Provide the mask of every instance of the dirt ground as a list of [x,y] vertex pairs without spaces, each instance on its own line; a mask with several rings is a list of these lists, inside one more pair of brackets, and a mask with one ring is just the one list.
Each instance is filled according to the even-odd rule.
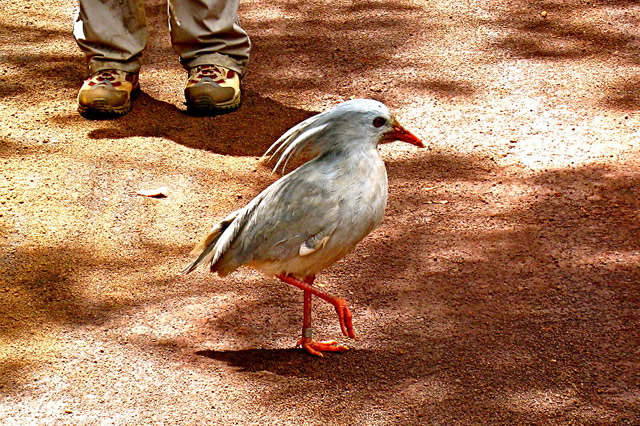
[[[198,119],[185,114],[182,91],[186,76],[169,44],[164,0],[146,1],[151,35],[141,76],[142,93],[129,116],[109,121],[88,121],[77,115],[75,97],[83,78],[83,58],[71,35],[75,1],[20,0],[0,2],[0,347],[0,418],[3,424],[403,424],[640,424],[640,2],[629,0],[464,1],[426,0],[242,1],[240,18],[253,39],[252,61],[244,81],[244,104],[237,113]],[[246,203],[277,177],[257,159],[287,127],[353,96],[385,101],[403,125],[423,139],[429,150],[398,143],[381,147],[390,179],[390,198],[384,223],[350,255],[318,277],[325,290],[349,300],[360,340],[347,342],[353,350],[319,359],[293,348],[301,329],[302,292],[245,268],[224,279],[202,271],[180,277],[192,247],[216,220]],[[332,307],[318,301],[314,309],[316,336],[343,340]],[[139,197],[135,191],[168,186],[166,199]]]

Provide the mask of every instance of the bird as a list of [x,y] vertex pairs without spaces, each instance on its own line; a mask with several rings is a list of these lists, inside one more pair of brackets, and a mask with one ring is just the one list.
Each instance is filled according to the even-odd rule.
[[400,140],[419,147],[425,147],[420,139],[400,125],[387,107],[379,101],[368,99],[353,99],[302,121],[285,132],[262,156],[269,161],[277,160],[273,170],[285,169],[288,162],[306,152],[311,156],[308,161],[271,184],[244,207],[232,212],[214,226],[208,234],[191,252],[196,258],[181,271],[186,275],[201,265],[209,265],[210,270],[224,277],[242,266],[249,266],[304,291],[302,335],[296,344],[312,355],[323,357],[323,352],[341,352],[349,349],[335,340],[314,341],[311,317],[313,295],[335,306],[342,334],[356,340],[351,311],[346,300],[321,291],[314,283],[316,274],[343,258],[364,238],[379,225],[383,217],[388,195],[388,181],[386,169],[378,150],[378,144]]

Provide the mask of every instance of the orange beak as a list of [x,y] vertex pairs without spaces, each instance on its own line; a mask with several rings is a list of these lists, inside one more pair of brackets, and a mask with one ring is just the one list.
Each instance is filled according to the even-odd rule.
[[385,135],[384,140],[390,142],[398,140],[409,143],[422,148],[424,145],[421,140],[414,135],[399,124],[395,122],[392,127],[392,131]]

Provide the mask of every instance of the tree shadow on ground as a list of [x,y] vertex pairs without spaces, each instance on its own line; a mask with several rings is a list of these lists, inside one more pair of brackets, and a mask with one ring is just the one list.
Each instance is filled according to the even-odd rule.
[[[376,2],[365,1],[343,6],[319,2],[297,3],[281,0],[270,3],[274,13],[267,18],[248,3],[240,5],[240,21],[252,39],[251,60],[243,84],[252,92],[267,96],[274,94],[300,96],[307,92],[319,90],[330,96],[351,97],[374,97],[393,106],[399,103],[398,93],[406,87],[407,82],[399,78],[400,71],[416,65],[411,59],[399,59],[399,54],[410,52],[417,41],[419,32],[440,30],[446,24],[434,20],[422,7],[399,1]],[[448,80],[418,81],[413,77],[409,83],[432,93],[459,96],[468,96],[476,90],[469,82]],[[161,0],[147,5],[147,13],[157,35],[166,36],[166,8]],[[159,48],[152,42],[146,54],[149,65],[155,67],[168,57],[175,56],[169,47]],[[373,83],[362,89],[361,79],[368,79]]]
[[[71,245],[51,247],[22,246],[16,249],[9,248],[0,258],[0,271],[3,277],[0,293],[4,307],[0,315],[0,341],[10,347],[16,342],[31,343],[34,353],[50,351],[54,354],[58,331],[53,331],[51,327],[64,326],[78,327],[90,325],[98,326],[136,306],[167,297],[174,292],[175,273],[153,281],[142,276],[132,284],[130,277],[136,274],[137,268],[161,263],[169,255],[179,255],[188,251],[187,247],[169,247],[162,245],[145,245],[143,261],[115,255],[104,257],[84,248]],[[9,392],[28,379],[23,370],[31,367],[33,353],[21,358],[5,358],[6,363],[0,371],[0,392]],[[103,281],[87,279],[85,274],[96,273],[119,278],[111,281],[111,286],[101,288]],[[199,286],[193,286],[192,291],[203,291]]]
[[[422,8],[401,1],[375,2],[363,2],[343,7],[319,2],[299,3],[281,1],[274,4],[286,16],[258,20],[247,17],[242,20],[250,34],[255,34],[250,80],[255,87],[263,88],[268,92],[279,92],[302,91],[318,87],[319,83],[328,83],[329,93],[348,94],[355,78],[373,72],[386,70],[392,67],[398,69],[409,65],[392,59],[397,53],[406,49],[411,45],[411,37],[405,29],[410,28],[424,28],[433,25],[421,15]],[[245,6],[244,13],[251,15],[249,6]]]
[[[354,324],[367,348],[315,359],[302,351],[265,349],[195,351],[196,355],[236,368],[252,381],[268,380],[273,386],[261,396],[260,405],[287,404],[294,398],[304,398],[312,388],[328,406],[334,406],[345,397],[355,407],[371,404],[371,395],[388,395],[380,404],[406,411],[409,418],[452,419],[471,423],[487,411],[498,413],[504,422],[523,422],[535,415],[540,421],[633,422],[638,420],[635,399],[628,393],[638,385],[635,343],[640,337],[638,284],[640,279],[637,173],[606,166],[592,166],[544,172],[527,178],[509,177],[499,185],[534,188],[497,213],[491,206],[492,170],[481,161],[465,157],[436,157],[430,160],[419,159],[390,165],[391,198],[385,224],[356,248],[356,252],[325,272],[321,278],[339,282],[335,294],[347,296],[354,307]],[[226,318],[219,318],[208,327],[247,326],[247,341],[260,346],[273,330],[258,317],[246,317],[245,309],[253,312],[300,308],[298,296],[282,298],[268,292],[263,302],[228,311]],[[422,187],[393,177],[400,170],[422,170]],[[423,190],[442,184],[441,194]],[[477,207],[477,197],[486,197],[485,207]],[[446,196],[448,204],[430,204]],[[412,388],[410,395],[401,393],[402,386]],[[321,313],[335,321],[329,308]],[[304,384],[285,379],[303,379]]]
[[[462,161],[463,173],[458,173],[451,158],[448,167],[426,173],[427,185],[444,182],[450,201],[437,215],[438,221],[416,222],[443,207],[426,203],[431,193],[405,188],[402,195],[390,200],[390,212],[380,233],[364,241],[354,254],[326,273],[333,280],[340,276],[342,293],[348,289],[355,307],[355,327],[367,329],[362,341],[375,340],[374,349],[356,350],[319,360],[300,351],[284,350],[200,351],[195,353],[238,369],[259,382],[264,371],[281,377],[311,380],[312,385],[279,381],[261,400],[261,404],[286,404],[294,396],[306,395],[312,387],[328,406],[345,397],[357,408],[372,394],[387,394],[386,405],[409,411],[409,418],[452,419],[471,423],[487,411],[497,413],[504,422],[522,422],[534,415],[540,421],[606,421],[632,423],[639,420],[633,389],[638,387],[636,348],[639,335],[640,232],[637,173],[600,165],[545,172],[530,178],[513,178],[503,184],[527,185],[535,189],[502,213],[489,213],[490,208],[470,210],[476,196],[491,187],[491,182],[472,191],[464,185],[465,180],[482,186],[486,176],[475,176]],[[412,395],[401,395],[400,386],[412,386]],[[459,219],[464,216],[470,228],[460,230]],[[403,201],[403,209],[393,210],[397,202]],[[444,405],[449,418],[442,415]]]
[[[593,2],[586,1],[574,2],[539,0],[511,2],[507,14],[494,22],[513,30],[511,34],[494,45],[509,52],[515,56],[530,59],[580,59],[592,55],[602,56],[625,55],[631,64],[638,64],[640,50],[634,40],[634,36],[613,26],[611,22],[597,22],[597,25],[587,20],[588,14],[592,11],[600,12],[611,7],[624,7],[630,5],[638,5],[638,2],[631,1]],[[576,21],[574,16],[581,11],[585,14],[581,21]],[[540,16],[543,11],[548,13],[547,17]]]
[[[10,98],[16,96],[29,96],[33,99],[40,98],[43,93],[54,97],[59,95],[62,90],[76,87],[76,82],[70,76],[77,75],[83,63],[71,55],[63,53],[50,53],[46,50],[40,51],[34,46],[47,46],[64,43],[70,38],[70,32],[46,28],[14,24],[4,24],[0,30],[0,38],[6,46],[13,46],[0,59],[4,69],[3,75],[0,79],[0,91],[5,97]],[[17,47],[22,45],[31,47],[21,49]],[[7,71],[13,75],[5,77]],[[19,38],[15,36],[19,33]]]
[[[387,306],[409,311],[402,323],[388,324],[387,332],[406,342],[407,351],[430,347],[446,351],[447,370],[441,378],[455,388],[464,382],[463,390],[449,393],[447,405],[462,418],[498,408],[509,421],[524,420],[532,411],[518,395],[529,401],[538,397],[541,406],[538,419],[593,421],[601,417],[615,421],[638,421],[637,406],[627,394],[638,386],[635,342],[640,338],[637,313],[640,309],[638,293],[640,280],[640,226],[638,220],[638,175],[606,167],[588,166],[583,168],[541,173],[525,183],[538,188],[532,197],[506,213],[486,217],[454,206],[465,201],[455,197],[446,212],[435,216],[443,222],[411,223],[410,229],[393,219],[387,238],[375,239],[366,263],[385,264],[383,281],[401,286],[384,289],[377,282],[381,277],[361,267],[353,293],[367,304],[383,302]],[[456,229],[455,222],[463,214],[471,229]],[[420,197],[415,197],[411,215],[421,216]],[[423,411],[438,411],[425,398]],[[468,400],[475,401],[470,413],[464,413],[456,407],[469,409]],[[345,268],[355,268],[358,262],[350,258]],[[481,231],[487,226],[496,230]],[[550,393],[551,401],[543,402]]]
[[640,76],[630,81],[625,79],[625,81],[620,81],[617,86],[611,87],[608,94],[607,93],[604,99],[604,103],[611,108],[623,111],[634,111],[640,109],[640,88],[637,82],[640,78]]
[[[381,229],[358,248],[355,254],[326,273],[352,291],[357,321],[371,309],[370,348],[317,360],[295,350],[199,351],[199,355],[240,369],[254,380],[263,370],[283,378],[255,401],[259,406],[274,407],[314,394],[333,408],[323,418],[352,411],[346,419],[356,423],[353,411],[373,398],[393,410],[412,412],[413,418],[445,423],[453,417],[468,425],[490,411],[502,422],[560,421],[638,423],[638,368],[637,355],[640,270],[636,253],[640,248],[638,174],[597,166],[540,173],[537,177],[492,182],[481,162],[461,157],[391,163],[390,168],[391,192],[390,211]],[[122,313],[122,305],[91,304],[69,282],[68,276],[109,265],[125,275],[144,270],[145,264],[159,263],[187,248],[151,246],[134,262],[122,264],[103,258],[92,259],[92,253],[78,254],[72,243],[67,247],[43,247],[21,253],[9,263],[33,272],[9,285],[12,303],[36,301],[31,325],[57,321],[85,324]],[[490,191],[491,185],[517,184],[533,187],[535,193],[523,196],[497,213],[486,206],[498,199]],[[193,287],[169,293],[169,285],[140,289],[152,293],[144,302],[213,291],[200,280],[192,280]],[[327,58],[313,58],[314,69],[326,61],[342,63],[340,72],[357,65],[347,53],[327,44]],[[205,123],[199,133],[188,134],[185,144],[219,152],[227,146],[198,141],[213,125]],[[149,108],[173,108],[173,126],[180,126],[185,117],[171,105],[143,97]],[[281,80],[269,81],[281,68],[263,69],[263,76],[255,80],[276,89],[287,84]],[[8,308],[2,314],[4,330],[24,325]],[[228,317],[247,322],[238,313],[252,305],[230,308]],[[290,39],[281,42],[299,52],[297,33],[291,32]],[[396,176],[406,168],[421,182],[409,182]],[[361,58],[360,71],[386,60]],[[154,135],[154,126],[133,120],[131,126],[141,124],[145,135]],[[526,47],[526,52],[544,56],[546,46]],[[252,155],[259,149],[243,146],[236,155]],[[271,64],[278,64],[277,43],[272,44]],[[181,140],[168,124],[159,131]],[[271,306],[283,299],[274,294],[265,300]],[[289,111],[279,112],[279,123],[283,128]],[[299,88],[309,87],[314,82],[300,77]],[[154,121],[152,114],[141,114],[140,121]],[[252,124],[244,124],[242,134],[250,133]],[[288,362],[302,372],[285,370]],[[444,183],[442,191],[426,190]],[[290,3],[288,7],[316,7]],[[22,363],[8,363],[5,371]],[[309,112],[294,109],[301,117]],[[478,206],[479,197],[489,201]],[[272,106],[264,106],[266,117]]]
[[[499,412],[504,422],[520,422],[529,419],[591,422],[604,418],[613,422],[638,421],[634,400],[627,394],[637,383],[634,341],[639,341],[638,300],[640,233],[638,222],[637,172],[601,166],[543,172],[529,178],[503,177],[499,185],[517,185],[535,188],[504,209],[492,210],[492,199],[493,170],[478,158],[440,155],[390,162],[391,197],[385,224],[352,255],[325,273],[355,305],[355,324],[366,347],[316,360],[302,351],[249,349],[234,351],[192,349],[198,356],[239,369],[246,379],[271,383],[256,402],[261,406],[287,404],[294,398],[307,397],[312,388],[316,398],[347,416],[355,416],[354,407],[380,406],[400,410],[416,421],[425,417],[438,421],[454,418],[469,423],[486,412]],[[80,299],[56,300],[78,292],[63,278],[78,275],[78,269],[102,268],[105,258],[87,262],[91,254],[51,249],[47,252],[22,253],[10,262],[35,271],[18,285],[21,293],[35,293],[39,311],[51,313],[41,321],[99,322],[121,313],[127,306],[96,305]],[[240,298],[221,316],[198,331],[224,327],[250,343],[268,339],[274,328],[261,318],[283,311],[299,312],[299,294],[264,290],[265,298],[248,289],[257,302]],[[170,281],[154,290],[151,282],[143,299],[133,297],[135,305],[211,292],[210,278],[191,279],[188,292],[184,286],[168,292]],[[153,244],[142,258],[150,265],[187,249]],[[215,292],[243,293],[243,287],[233,278],[215,281]],[[133,266],[108,259],[125,277]],[[420,177],[409,182],[399,177],[401,170]],[[236,333],[232,327],[241,325],[250,330]],[[489,200],[478,208],[477,197]],[[429,203],[445,198],[449,204]]]
[[[490,21],[491,25],[495,24],[508,28],[510,33],[492,45],[506,52],[513,57],[534,60],[567,61],[579,61],[589,58],[600,58],[605,61],[614,60],[632,67],[640,64],[640,48],[637,42],[638,35],[633,33],[638,28],[636,15],[638,11],[626,10],[632,6],[636,7],[640,6],[640,2],[631,0],[615,1],[577,1],[571,2],[550,0],[512,2],[503,17]],[[640,103],[636,86],[626,80],[609,89],[609,93],[605,93],[602,102],[607,107],[620,110],[637,110]],[[546,17],[540,16],[543,11],[547,13]]]
[[[282,0],[271,4],[279,13],[267,19],[250,4],[241,4],[241,17],[243,25],[252,37],[253,44],[248,75],[244,82],[248,93],[245,99],[256,93],[265,96],[285,93],[296,95],[320,88],[324,93],[345,97],[375,97],[385,102],[396,103],[399,98],[397,94],[407,83],[396,79],[399,69],[416,66],[411,60],[398,60],[398,53],[409,51],[417,41],[413,37],[420,32],[435,30],[445,25],[428,17],[423,8],[400,1],[378,2],[367,1],[339,7],[319,2],[296,4]],[[15,24],[4,27],[0,36],[8,45],[16,41],[16,33],[21,35],[19,42],[44,47],[40,50],[31,48],[29,54],[22,53],[24,49],[14,49],[0,60],[21,79],[0,79],[0,84],[10,96],[28,96],[31,101],[42,102],[55,98],[74,102],[84,74],[84,59],[71,34],[71,28],[67,31]],[[166,0],[153,0],[145,3],[150,33],[149,42],[142,59],[143,81],[146,69],[166,69],[178,65],[178,57],[171,47],[168,33]],[[438,80],[421,82],[411,79],[411,83],[431,92],[467,96],[473,88],[467,81]],[[362,90],[358,79],[366,79],[376,83]],[[62,54],[50,53],[50,47],[63,44]],[[50,90],[56,88],[55,96]]]
[[[7,287],[3,289],[7,294],[4,300],[7,311],[0,316],[0,336],[4,337],[23,333],[23,328],[37,327],[39,323],[64,323],[85,324],[89,322],[100,322],[117,310],[117,305],[110,304],[107,297],[104,302],[91,301],[84,297],[79,284],[80,276],[87,271],[102,270],[106,273],[117,274],[134,268],[131,264],[131,260],[115,257],[101,257],[79,247],[24,247],[5,253],[0,260],[0,266],[7,281]],[[159,245],[145,250],[146,255],[157,260],[171,252],[179,252],[179,250]],[[109,289],[105,294],[115,294],[118,290],[114,287]],[[37,323],[32,321],[35,317],[39,319]],[[183,246],[182,251],[188,250]]]

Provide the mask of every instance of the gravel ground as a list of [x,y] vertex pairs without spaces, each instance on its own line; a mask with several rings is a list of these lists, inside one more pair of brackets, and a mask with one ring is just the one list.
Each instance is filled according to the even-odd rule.
[[[182,91],[186,76],[169,44],[164,1],[146,1],[151,35],[141,76],[142,92],[129,115],[112,121],[86,121],[76,113],[75,97],[83,79],[83,58],[71,35],[75,1],[20,0],[0,3],[0,301],[0,418],[3,424],[448,424],[640,424],[640,118],[640,3],[636,1],[413,0],[399,1],[243,1],[240,16],[254,43],[241,110],[221,117],[197,118],[186,116]],[[350,300],[359,341],[347,342],[353,350],[319,359],[294,348],[302,321],[302,293],[245,268],[224,279],[202,272],[180,277],[192,246],[216,220],[243,205],[277,177],[257,159],[287,127],[351,97],[370,97],[386,102],[404,126],[426,141],[428,151],[393,143],[380,148],[389,170],[390,198],[384,223],[349,256],[318,277],[325,290]],[[315,327],[320,338],[339,338],[339,328],[331,306],[315,303]],[[142,197],[135,192],[165,186],[170,190],[166,199]]]

